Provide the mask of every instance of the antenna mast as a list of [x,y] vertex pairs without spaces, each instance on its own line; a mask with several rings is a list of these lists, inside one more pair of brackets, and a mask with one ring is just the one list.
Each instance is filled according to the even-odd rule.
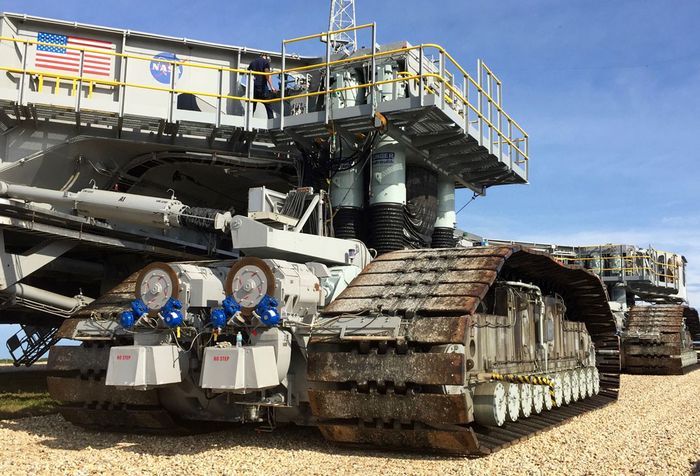
[[[355,4],[354,0],[331,0],[331,5],[329,25],[329,32],[332,32],[353,27],[356,25],[355,14]],[[351,53],[357,49],[357,35],[356,31],[350,31],[330,35],[330,45],[333,52],[345,51],[347,53]]]

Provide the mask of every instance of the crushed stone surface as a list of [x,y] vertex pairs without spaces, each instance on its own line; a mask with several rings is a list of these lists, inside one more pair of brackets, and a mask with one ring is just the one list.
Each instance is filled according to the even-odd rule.
[[479,475],[483,474],[574,475],[679,475],[700,474],[700,369],[683,376],[623,376],[619,402],[577,417],[563,425],[537,435],[526,441],[479,459],[396,453],[340,448],[325,442],[315,428],[282,427],[271,433],[256,432],[250,425],[213,433],[174,437],[91,432],[73,426],[57,415],[0,421],[0,474],[62,474],[77,475],[100,474],[169,474],[213,475],[220,474],[359,474],[373,475],[412,474]]

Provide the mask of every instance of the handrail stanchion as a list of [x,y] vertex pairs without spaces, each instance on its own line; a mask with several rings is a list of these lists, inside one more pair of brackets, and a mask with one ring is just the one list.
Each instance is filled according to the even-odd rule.
[[502,128],[502,116],[501,99],[502,101],[501,94],[501,87],[500,82],[496,79],[495,85],[496,89],[496,93],[497,109],[498,118],[497,125],[499,133],[499,158],[502,157],[503,151],[503,141],[501,140]]
[[424,77],[423,79],[424,68],[423,64],[424,58],[424,46],[420,45],[418,49],[419,53],[418,84],[419,103],[422,108],[424,105],[424,83],[423,85]]
[[528,148],[529,142],[529,138],[527,134],[524,134],[525,144],[525,155],[524,159],[525,163],[525,176],[526,180],[529,180],[529,146]]
[[330,119],[330,92],[329,94],[330,86],[330,53],[331,49],[330,32],[328,32],[327,36],[325,61],[326,61],[325,67],[324,96],[325,124],[328,124]]
[[468,137],[469,133],[469,109],[468,105],[469,101],[468,94],[468,81],[466,76],[463,76],[462,94],[463,98],[463,104],[464,126],[465,133]]
[[251,107],[253,95],[253,87],[254,80],[252,71],[248,72],[248,77],[246,95],[247,98],[245,112],[245,130],[250,132],[251,128],[250,124],[251,120]]
[[18,104],[23,107],[24,103],[24,91],[26,82],[27,70],[28,42],[24,42],[23,54],[22,65],[22,74],[20,77],[20,81],[18,95]]
[[484,138],[484,97],[483,90],[481,86],[481,61],[479,58],[476,62],[476,75],[477,83],[476,94],[478,98],[477,105],[479,108],[479,142],[483,142]]
[[128,63],[128,59],[127,55],[122,57],[121,65],[119,91],[120,89],[119,98],[119,119],[123,121],[124,114],[125,110],[125,101],[126,83],[126,79]]
[[284,130],[285,112],[285,102],[286,76],[286,43],[283,39],[281,47],[281,69],[279,85],[280,87],[280,130]]
[[512,170],[513,166],[514,157],[513,159],[513,157],[515,152],[511,144],[513,140],[512,135],[512,123],[511,119],[507,118],[508,126],[508,139],[509,141],[507,145],[508,145],[508,151],[510,163],[510,167]]
[[439,51],[439,64],[440,86],[439,90],[441,98],[440,105],[444,110],[445,104],[445,95],[446,91],[445,80],[445,56],[444,52],[441,48]]
[[170,81],[170,87],[169,96],[170,98],[168,112],[168,122],[171,123],[173,122],[175,91],[175,81],[177,66],[174,62],[170,62],[170,72],[171,76]]
[[223,68],[218,68],[218,88],[217,107],[215,124],[215,128],[219,128],[221,124],[221,119],[223,103]]
[[[492,90],[491,86],[492,82],[491,76],[486,71],[486,91],[488,107],[488,111],[487,118],[490,124],[489,129],[488,142],[489,140],[489,152],[493,155],[493,134],[494,130],[493,109]],[[483,68],[483,62],[482,65]]]
[[[81,101],[82,91],[82,80],[84,72],[84,60],[85,52],[84,50],[80,50],[79,68],[77,84],[77,96],[75,106],[75,112],[78,113],[80,112]],[[78,123],[79,125],[79,118]]]
[[372,115],[375,114],[378,102],[376,99],[381,96],[377,94],[376,79],[376,23],[373,22],[371,28],[371,85],[370,89],[371,99],[371,107]]

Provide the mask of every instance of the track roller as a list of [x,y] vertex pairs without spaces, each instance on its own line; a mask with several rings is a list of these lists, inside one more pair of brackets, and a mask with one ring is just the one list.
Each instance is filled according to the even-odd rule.
[[545,403],[544,399],[547,398],[551,403],[551,399],[547,390],[544,386],[540,385],[532,385],[532,391],[533,409],[535,414],[538,414],[542,412]]
[[477,385],[474,390],[473,394],[474,410],[474,415],[476,422],[486,426],[502,426],[505,422],[508,409],[506,394],[506,389],[503,383],[499,382],[491,382]]
[[579,400],[580,392],[579,373],[575,370],[570,372],[569,371],[570,376],[571,386],[571,399],[573,403]]
[[[553,406],[560,407],[563,405],[564,401],[563,378],[561,374],[557,373],[553,376],[549,378],[554,382],[554,387],[553,391],[554,393]],[[551,407],[547,407],[548,411]]]
[[572,395],[571,376],[569,372],[563,372],[561,377],[562,379],[562,383],[563,403],[567,405],[571,403],[572,399]]
[[521,417],[527,418],[531,415],[533,404],[532,385],[528,384],[520,384],[520,391],[521,413]]
[[520,392],[519,385],[514,383],[509,383],[507,389],[507,398],[508,416],[508,420],[513,422],[517,421],[520,413]]

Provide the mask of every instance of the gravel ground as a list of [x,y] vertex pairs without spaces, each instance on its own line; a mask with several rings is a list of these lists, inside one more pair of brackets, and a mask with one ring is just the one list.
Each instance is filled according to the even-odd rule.
[[158,437],[87,432],[72,426],[56,415],[0,422],[0,474],[175,474],[354,474],[511,474],[638,474],[679,475],[700,474],[700,404],[699,400],[700,374],[699,370],[684,376],[662,377],[623,376],[621,396],[618,403],[576,418],[568,423],[515,446],[481,459],[454,458],[340,449],[324,442],[315,429],[283,428],[273,433],[257,433],[248,428],[188,437]]

